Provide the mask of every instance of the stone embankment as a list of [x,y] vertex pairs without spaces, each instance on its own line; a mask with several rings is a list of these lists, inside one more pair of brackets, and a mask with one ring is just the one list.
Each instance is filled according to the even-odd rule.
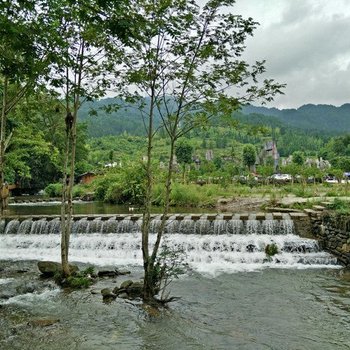
[[303,210],[309,215],[312,232],[315,237],[320,241],[321,248],[331,253],[337,257],[339,262],[345,266],[350,266],[350,215],[348,216],[340,215],[335,212],[326,210],[323,206],[314,206],[314,209],[309,209]]

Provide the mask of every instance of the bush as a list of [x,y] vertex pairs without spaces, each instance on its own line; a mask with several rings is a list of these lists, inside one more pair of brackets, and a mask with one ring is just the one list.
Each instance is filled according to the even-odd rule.
[[278,252],[278,248],[276,244],[274,243],[270,244],[267,244],[265,248],[265,252],[267,256],[271,257],[277,254]]
[[178,184],[174,184],[172,189],[170,201],[171,205],[178,206],[197,206],[201,203],[201,198],[199,193],[193,186],[189,186]]
[[66,278],[65,278],[61,272],[57,272],[54,276],[54,279],[57,284],[61,286],[76,289],[88,288],[90,286],[94,283],[94,281],[92,277],[95,273],[93,267],[89,267],[84,270],[80,272],[77,272]]
[[113,172],[108,173],[102,177],[98,178],[93,182],[93,186],[95,189],[95,198],[98,200],[102,200],[118,204],[123,204],[127,203],[132,204],[139,204],[143,202],[146,187],[145,184],[145,172],[142,164],[139,164],[127,167],[120,169],[114,169]]
[[60,183],[55,183],[53,184],[49,184],[44,190],[46,195],[50,197],[60,197],[62,194],[62,184]]
[[128,196],[125,192],[124,194],[125,189],[122,183],[120,182],[110,183],[105,194],[104,199],[105,201],[116,204],[123,204],[127,202],[128,202]]
[[350,203],[347,201],[342,200],[338,198],[335,198],[332,204],[327,205],[327,208],[330,209],[335,210],[337,213],[342,214],[348,214],[350,211]]
[[76,198],[81,197],[85,194],[87,190],[87,186],[82,184],[78,184],[73,187],[73,197]]
[[99,177],[93,181],[93,186],[95,190],[95,198],[98,200],[105,200],[106,194],[108,190],[111,185],[117,182],[120,182],[120,175],[115,173],[110,173],[112,174],[107,174],[101,177]]

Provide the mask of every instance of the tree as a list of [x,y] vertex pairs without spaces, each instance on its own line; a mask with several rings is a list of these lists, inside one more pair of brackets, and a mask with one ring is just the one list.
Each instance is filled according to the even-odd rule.
[[305,156],[303,152],[299,151],[294,151],[292,155],[292,159],[293,163],[294,163],[301,166],[304,164],[305,160]]
[[[9,114],[14,110],[23,97],[27,95],[29,91],[33,91],[38,82],[39,77],[43,74],[49,63],[48,53],[51,48],[49,37],[43,27],[43,23],[40,18],[40,14],[44,1],[39,0],[15,1],[3,1],[0,5],[0,76],[1,109],[0,142],[0,187],[4,186],[4,175],[6,158],[5,153],[11,141],[12,133],[7,131],[7,123]],[[1,216],[6,205],[5,198],[1,197]]]
[[[57,182],[61,179],[63,171],[62,167],[65,149],[65,143],[66,133],[64,119],[62,116],[62,108],[57,97],[53,96],[45,89],[38,89],[34,93],[27,96],[21,100],[9,118],[9,130],[12,134],[11,142],[7,151],[5,177],[8,181],[19,183],[22,188],[32,188],[41,189],[45,187],[50,183]],[[78,134],[76,158],[80,165],[86,161],[88,155],[88,151],[85,145],[86,141],[86,125],[80,124],[77,129]]]
[[[238,108],[240,104],[258,99],[271,100],[276,93],[280,93],[283,86],[267,79],[259,86],[257,77],[265,71],[264,62],[257,62],[251,67],[240,57],[245,48],[244,43],[247,36],[251,35],[257,24],[252,18],[247,19],[222,11],[223,7],[233,5],[234,0],[210,0],[201,9],[194,0],[155,1],[144,0],[142,1],[130,1],[128,16],[135,18],[137,25],[137,35],[133,44],[125,53],[122,66],[116,67],[120,79],[117,87],[121,95],[129,101],[138,101],[140,113],[144,118],[148,138],[146,171],[147,179],[142,228],[142,246],[145,276],[143,299],[148,302],[153,301],[157,292],[159,283],[156,266],[156,257],[159,250],[169,208],[173,169],[173,163],[176,141],[194,128],[204,124],[213,116],[231,117],[232,111]],[[169,139],[170,146],[162,221],[153,248],[149,243],[151,193],[153,184],[152,163],[152,149],[156,130],[155,121],[159,117]],[[230,95],[228,91],[239,91],[240,95]]]
[[114,22],[110,20],[109,11],[116,6],[114,1],[94,1],[82,0],[78,2],[73,2],[69,0],[48,0],[48,6],[45,14],[47,22],[53,26],[57,23],[56,32],[51,34],[56,37],[57,43],[54,53],[52,51],[53,62],[50,67],[51,71],[48,80],[51,86],[56,90],[62,91],[62,108],[64,112],[65,130],[65,146],[63,170],[63,184],[61,214],[61,257],[63,273],[66,277],[70,274],[68,261],[70,236],[72,227],[73,203],[73,187],[75,175],[77,143],[77,117],[78,111],[84,101],[103,96],[108,85],[106,77],[109,64],[104,53],[106,42],[106,36],[111,30],[108,26]]
[[184,141],[182,141],[177,144],[175,148],[175,153],[178,163],[182,165],[183,177],[183,183],[185,183],[185,174],[186,164],[191,164],[192,160],[192,156],[193,148],[188,142]]
[[243,148],[243,164],[249,168],[249,171],[255,165],[256,159],[256,151],[255,146],[250,144],[246,144]]

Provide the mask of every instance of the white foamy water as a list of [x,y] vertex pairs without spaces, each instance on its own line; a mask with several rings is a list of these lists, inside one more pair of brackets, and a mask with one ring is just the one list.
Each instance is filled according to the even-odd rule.
[[40,303],[45,302],[49,303],[51,298],[52,299],[53,298],[62,291],[58,288],[54,288],[56,289],[47,289],[40,293],[29,293],[18,295],[17,295],[6,300],[1,300],[0,305],[2,305],[15,304],[23,306],[29,306],[31,305]]
[[[241,271],[252,271],[267,268],[292,268],[337,267],[335,258],[329,254],[320,250],[317,241],[298,237],[292,234],[278,235],[250,234],[230,234],[212,235],[178,234],[174,233],[165,235],[164,240],[168,247],[184,252],[185,262],[193,269],[204,274],[215,275],[219,273],[229,273]],[[136,233],[110,234],[100,234],[96,233],[84,234],[75,234],[71,236],[70,249],[70,261],[75,262],[89,263],[99,266],[107,265],[128,266],[142,266],[141,235]],[[60,261],[60,235],[40,234],[7,234],[0,236],[0,257],[7,260],[47,260]],[[274,243],[278,248],[278,254],[269,259],[265,253],[265,246]],[[150,243],[154,243],[155,235],[151,234]]]
[[14,278],[3,278],[1,279],[0,277],[0,285],[3,285],[8,284],[15,280]]

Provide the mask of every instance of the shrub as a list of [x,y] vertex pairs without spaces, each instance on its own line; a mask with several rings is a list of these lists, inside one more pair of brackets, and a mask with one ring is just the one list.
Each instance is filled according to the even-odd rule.
[[145,172],[142,164],[135,164],[137,165],[130,166],[120,169],[114,169],[113,172],[108,173],[102,177],[98,178],[93,182],[93,186],[95,189],[95,198],[113,203],[122,204],[126,203],[139,204],[143,202],[145,191]]
[[93,181],[93,186],[95,190],[95,198],[98,200],[105,200],[106,194],[108,190],[108,189],[113,183],[121,181],[120,180],[120,175],[115,173],[110,173],[112,174],[107,174],[102,177],[99,177]]
[[267,244],[265,248],[265,252],[267,256],[271,257],[277,254],[278,252],[278,248],[276,244],[274,243],[270,244]]
[[127,193],[124,193],[125,189],[122,183],[120,182],[114,182],[116,183],[111,183],[107,189],[106,194],[105,192],[104,200],[108,202],[118,204],[122,204],[128,201],[129,199]]
[[54,276],[54,279],[57,284],[66,287],[74,289],[78,289],[87,288],[94,283],[94,281],[91,276],[95,275],[94,274],[94,269],[93,267],[89,267],[84,270],[80,272],[77,272],[66,278],[65,278],[61,272],[57,272]]
[[197,206],[200,204],[201,200],[200,194],[198,191],[198,187],[189,186],[178,184],[174,184],[172,189],[171,196],[171,205],[176,206]]
[[78,184],[73,187],[73,197],[75,198],[82,197],[85,193],[87,189],[87,186],[82,184]]
[[71,288],[76,289],[87,288],[93,283],[92,279],[84,276],[72,276],[68,277],[65,284],[64,285]]
[[338,198],[335,198],[332,204],[327,205],[327,208],[330,209],[335,210],[337,213],[342,214],[349,214],[350,210],[350,203],[347,201],[342,200]]
[[53,184],[49,184],[44,190],[46,195],[50,197],[60,197],[62,194],[62,184],[60,183],[55,183]]

